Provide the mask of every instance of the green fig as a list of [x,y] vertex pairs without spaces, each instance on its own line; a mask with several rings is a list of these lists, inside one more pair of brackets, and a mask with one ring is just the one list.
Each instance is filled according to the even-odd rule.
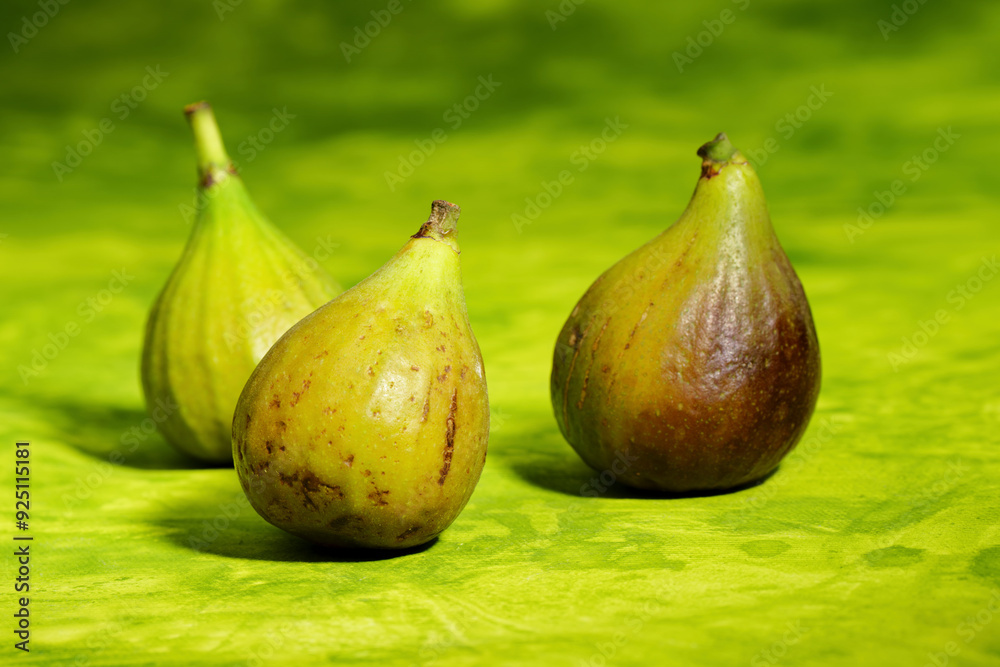
[[141,374],[147,407],[167,441],[177,449],[206,461],[224,464],[232,462],[231,432],[232,416],[242,387],[265,352],[288,328],[341,291],[332,278],[282,234],[254,206],[225,149],[211,107],[205,101],[185,107],[185,113],[194,133],[198,159],[200,211],[180,260],[151,309],[145,332]]
[[461,281],[456,228],[460,207],[441,200],[433,202],[430,218],[394,257],[368,278],[293,326],[267,353],[250,378],[240,398],[233,421],[234,463],[243,488],[253,508],[271,524],[321,545],[333,547],[406,548],[430,541],[451,524],[469,500],[484,465],[489,431],[489,406],[481,352],[469,324]]
[[588,465],[636,488],[673,492],[725,490],[759,480],[771,473],[804,433],[820,389],[820,353],[810,308],[799,280],[774,233],[758,177],[744,156],[721,134],[697,152],[703,159],[701,176],[689,205],[675,224],[604,272],[592,285],[573,310],[557,340],[551,377],[552,406],[563,435]]

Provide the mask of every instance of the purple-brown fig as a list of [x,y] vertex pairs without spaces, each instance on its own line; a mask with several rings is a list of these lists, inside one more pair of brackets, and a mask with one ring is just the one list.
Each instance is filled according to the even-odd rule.
[[688,207],[673,225],[603,273],[573,309],[557,340],[551,379],[552,404],[562,433],[587,464],[598,470],[610,470],[616,479],[632,487],[672,492],[714,491],[738,487],[768,476],[804,433],[819,395],[821,370],[819,346],[810,308],[798,277],[774,233],[759,180],[748,160],[721,134],[697,152],[703,159],[701,176]]

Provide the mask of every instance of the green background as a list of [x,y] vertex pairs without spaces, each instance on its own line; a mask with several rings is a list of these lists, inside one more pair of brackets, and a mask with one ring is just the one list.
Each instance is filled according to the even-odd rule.
[[[342,7],[320,2],[162,3],[69,2],[15,53],[7,38],[0,52],[0,275],[2,285],[0,428],[7,458],[0,481],[11,490],[14,439],[32,442],[32,651],[26,656],[12,648],[15,559],[4,556],[0,661],[90,665],[335,663],[342,664],[738,665],[921,664],[996,665],[1000,651],[1000,608],[998,292],[987,262],[997,249],[996,156],[1000,143],[1000,6],[986,2],[927,2],[885,37],[891,2],[585,2],[552,28],[557,1],[501,0],[410,2],[348,63],[340,47],[386,3],[377,0]],[[470,318],[485,357],[493,417],[489,459],[473,499],[452,527],[427,549],[394,557],[322,553],[266,524],[245,503],[232,470],[198,468],[151,435],[129,453],[122,438],[146,419],[137,375],[144,316],[185,243],[195,175],[193,150],[181,107],[202,97],[213,102],[224,136],[258,205],[307,252],[338,243],[323,265],[346,287],[379,267],[425,219],[431,199],[446,198],[462,205],[463,270]],[[616,486],[589,498],[580,489],[596,477],[561,439],[549,407],[548,376],[555,335],[575,302],[599,272],[677,219],[698,177],[697,147],[723,129],[758,165],[777,233],[800,275],[813,309],[824,360],[823,390],[806,438],[775,475],[758,487],[710,497],[657,498]],[[448,138],[393,190],[384,176],[440,126]],[[511,219],[566,168],[575,179],[519,233]],[[106,117],[114,127],[69,174],[52,168]],[[443,115],[475,91],[481,75],[501,84],[454,130]],[[573,153],[599,136],[608,117],[628,125],[581,173]],[[146,66],[169,73],[124,119],[111,105],[143,81]],[[276,107],[295,116],[253,159],[237,147],[268,124]],[[950,128],[958,137],[914,180],[906,165]],[[0,13],[4,33],[20,31],[37,4],[7,1]],[[53,359],[24,367],[70,322],[80,330]],[[849,227],[898,181],[904,189],[866,229]],[[121,270],[135,277],[97,313],[86,308]],[[680,71],[674,60],[698,35],[706,47]],[[14,533],[12,492],[3,491],[8,538]],[[831,95],[807,108],[813,85]]]

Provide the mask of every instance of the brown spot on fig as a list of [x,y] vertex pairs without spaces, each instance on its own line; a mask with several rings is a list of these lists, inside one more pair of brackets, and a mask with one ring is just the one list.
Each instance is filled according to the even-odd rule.
[[367,371],[369,376],[374,376],[374,372],[372,366],[369,366]]
[[300,392],[292,392],[293,398],[291,402],[290,401],[290,406],[294,407],[299,402],[300,396]]
[[302,494],[303,504],[306,505],[311,506],[314,510],[319,511],[319,508],[313,500],[310,494],[303,490]]
[[343,460],[344,463],[348,468],[352,467],[354,459],[355,458],[353,454],[351,454]]
[[322,483],[314,473],[306,471],[302,476],[302,487],[308,492],[315,492],[319,490]]
[[368,499],[373,501],[378,506],[387,506],[388,502],[383,498],[391,493],[387,490],[381,490],[376,487],[372,492],[368,494]]
[[247,413],[246,418],[245,428],[249,428],[251,421],[251,417],[249,413]]
[[438,484],[443,486],[450,469],[454,448],[455,433],[457,428],[455,419],[457,412],[457,389],[453,391],[449,413],[446,422],[446,441],[443,453],[443,464],[440,473]]
[[436,350],[441,352],[445,352],[446,348],[445,349],[445,345],[441,344],[443,345],[437,347]]
[[323,411],[325,415],[331,415],[337,412],[337,409],[330,406],[326,406]]
[[271,454],[273,451],[273,441],[269,440],[268,439],[265,443],[265,448],[268,454]]
[[287,426],[286,422],[280,420],[276,422],[276,426],[279,433],[283,433],[287,430]]
[[575,349],[582,336],[580,330],[578,326],[574,326],[570,333],[567,343],[570,347],[574,347]]
[[367,478],[371,476],[371,471],[366,469],[366,470],[362,472],[362,475]]
[[428,310],[424,311],[425,328],[429,328],[433,326],[434,322],[434,318],[432,313]]
[[325,350],[319,354],[314,356],[314,359],[319,359],[323,357],[328,356],[329,353],[328,350]]
[[451,365],[446,365],[442,374],[437,377],[439,382],[444,382],[446,379],[451,369]]
[[414,371],[418,371],[421,369],[415,365],[411,365],[411,370]]
[[280,399],[278,395],[274,395],[270,404],[271,409],[276,409],[280,408],[281,404],[281,403]]
[[412,526],[401,533],[396,537],[397,541],[403,541],[408,537],[421,530],[422,526]]
[[344,528],[349,524],[353,522],[357,522],[361,520],[357,515],[344,515],[335,518],[328,523],[329,527],[336,529]]
[[464,381],[466,373],[469,367],[465,366],[464,365],[460,373],[460,379]]
[[568,407],[569,393],[568,395],[569,384],[573,376],[574,367],[580,351],[577,343],[581,341],[589,331],[590,325],[577,337],[578,326],[574,326],[573,332],[569,338],[573,341],[571,345],[574,350],[569,366],[563,391],[563,423],[569,423],[568,412]]
[[423,407],[421,422],[426,422],[429,414],[430,406],[430,388],[429,388]]
[[279,450],[283,452],[286,451],[286,448],[283,444],[279,446]]
[[610,322],[610,316],[605,322],[597,336],[592,346],[591,364],[585,372],[579,399],[576,405],[577,409],[582,409],[589,381],[591,371],[600,342]]

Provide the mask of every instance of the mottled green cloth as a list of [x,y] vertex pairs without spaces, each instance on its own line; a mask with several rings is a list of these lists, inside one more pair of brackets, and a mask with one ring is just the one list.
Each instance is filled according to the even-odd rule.
[[[996,279],[1000,7],[985,2],[902,3],[914,12],[896,15],[892,2],[784,2],[407,2],[358,54],[344,49],[387,3],[191,2],[165,3],[67,3],[26,43],[0,52],[0,305],[0,433],[3,554],[0,560],[0,664],[83,665],[691,665],[987,666],[1000,664],[1000,280]],[[265,523],[246,505],[232,468],[201,469],[149,433],[138,378],[141,332],[147,310],[178,257],[190,227],[195,157],[181,107],[207,97],[253,197],[271,219],[346,286],[378,268],[419,227],[435,197],[459,202],[463,268],[471,323],[482,347],[491,395],[492,431],[486,470],[466,510],[435,544],[408,554],[323,553]],[[685,207],[700,171],[696,148],[722,129],[757,165],[777,230],[812,304],[823,355],[823,389],[806,437],[775,475],[758,486],[719,496],[668,498],[633,492],[587,468],[560,436],[549,405],[548,376],[556,334],[577,299],[602,270],[670,224]],[[31,505],[30,654],[15,650],[14,440],[31,440]],[[35,2],[14,2],[1,9],[3,32],[23,30],[22,17],[41,11]],[[135,102],[149,67],[168,73]],[[277,111],[294,115],[279,132],[264,133]]]

